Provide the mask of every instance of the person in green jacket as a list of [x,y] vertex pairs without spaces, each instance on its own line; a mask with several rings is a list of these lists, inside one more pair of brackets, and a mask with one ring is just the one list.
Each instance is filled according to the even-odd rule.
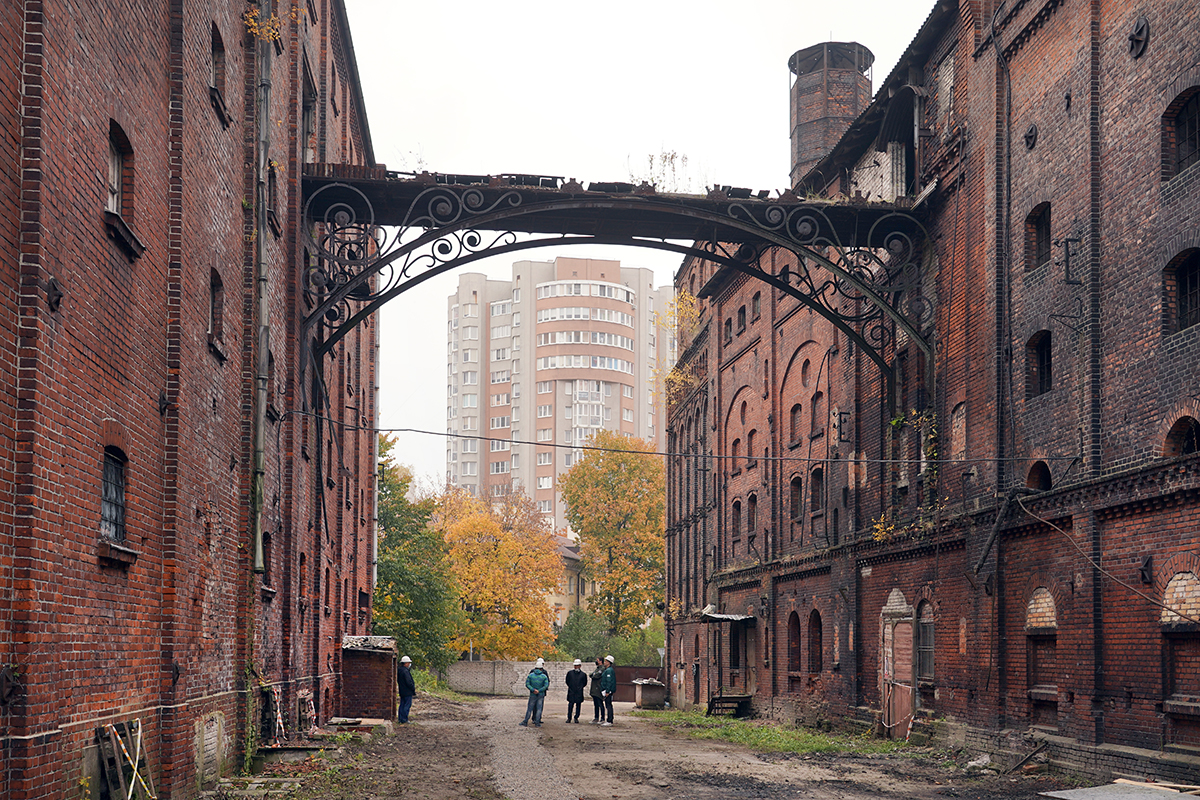
[[528,675],[525,684],[530,693],[525,717],[520,726],[527,727],[532,717],[535,727],[540,727],[542,723],[541,719],[546,692],[549,686],[549,679],[548,674],[544,668],[544,659],[539,657],[536,661],[534,667]]
[[600,724],[606,727],[613,725],[613,696],[616,690],[615,661],[612,655],[605,656],[606,667],[601,677],[601,690],[604,701],[606,720]]

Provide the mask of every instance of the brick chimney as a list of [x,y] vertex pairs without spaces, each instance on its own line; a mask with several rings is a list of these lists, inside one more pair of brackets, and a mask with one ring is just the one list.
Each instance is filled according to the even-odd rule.
[[794,188],[814,165],[830,152],[850,125],[872,100],[871,71],[874,54],[864,46],[855,42],[825,42],[798,51],[789,58],[788,66],[794,76],[790,90],[791,160],[791,184]]

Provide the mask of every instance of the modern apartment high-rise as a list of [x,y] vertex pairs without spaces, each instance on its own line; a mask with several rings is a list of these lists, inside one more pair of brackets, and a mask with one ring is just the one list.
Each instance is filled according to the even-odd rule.
[[480,496],[497,497],[523,489],[560,530],[566,526],[565,508],[557,493],[557,477],[583,455],[580,446],[600,427],[655,442],[661,451],[666,421],[657,400],[656,375],[674,362],[674,331],[655,325],[674,295],[672,286],[656,287],[651,269],[622,267],[619,261],[561,257],[552,261],[520,261],[513,264],[511,281],[492,280],[479,273],[462,274],[456,292],[448,297],[447,481]]

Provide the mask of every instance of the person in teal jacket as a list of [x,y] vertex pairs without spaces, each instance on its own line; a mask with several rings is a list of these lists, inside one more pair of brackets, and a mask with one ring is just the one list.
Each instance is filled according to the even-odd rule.
[[601,691],[604,701],[606,720],[601,723],[602,726],[612,726],[614,714],[613,707],[613,696],[616,690],[615,661],[612,655],[605,656],[606,667],[601,676]]
[[546,692],[549,686],[549,679],[548,674],[544,668],[544,658],[537,658],[534,667],[527,676],[525,684],[530,693],[525,717],[520,726],[527,727],[532,717],[535,727],[540,727],[542,723],[541,719]]

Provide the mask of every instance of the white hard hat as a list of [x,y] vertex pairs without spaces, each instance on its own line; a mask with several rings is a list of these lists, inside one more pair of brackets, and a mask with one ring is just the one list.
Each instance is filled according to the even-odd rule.
[[578,658],[574,660],[573,664],[577,666],[581,665],[582,661]]
[[411,658],[406,655],[400,659],[400,663],[405,664],[413,663],[412,662]]
[[544,665],[544,659],[540,657],[535,661],[535,666],[540,667]]
[[611,663],[615,663],[615,658],[611,655],[606,655],[605,660]]

